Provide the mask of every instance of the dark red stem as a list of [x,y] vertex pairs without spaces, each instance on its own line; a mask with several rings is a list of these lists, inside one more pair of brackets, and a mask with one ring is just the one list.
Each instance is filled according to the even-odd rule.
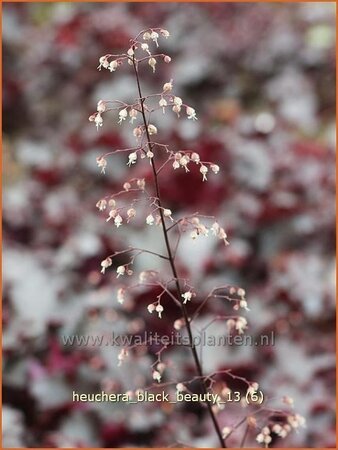
[[[180,285],[177,271],[172,253],[165,222],[162,206],[158,176],[154,157],[152,157],[151,162],[154,178],[155,190],[158,201],[159,210],[160,214],[163,233],[169,262],[175,281],[178,299],[182,299],[182,290]],[[185,305],[181,302],[181,306],[184,319],[188,334],[189,342],[189,346],[191,349],[197,372],[200,378],[201,386],[204,394],[208,394],[208,389],[203,378],[203,372],[196,348],[194,344],[192,331],[187,311]],[[141,112],[145,128],[145,132],[147,137],[147,142],[149,150],[152,151],[152,147],[145,113],[144,104],[145,99],[142,94],[137,64],[137,63],[133,57],[133,65],[136,78],[141,107]],[[226,448],[221,431],[210,402],[206,401],[206,405],[216,433],[218,437],[221,448]]]

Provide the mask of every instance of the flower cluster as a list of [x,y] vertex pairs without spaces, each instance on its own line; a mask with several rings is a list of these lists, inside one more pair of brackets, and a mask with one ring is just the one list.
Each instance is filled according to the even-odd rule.
[[207,175],[209,171],[215,174],[219,173],[220,169],[218,165],[210,162],[202,162],[199,154],[195,152],[180,151],[178,152],[170,152],[170,159],[173,160],[172,166],[175,170],[180,168],[184,168],[186,172],[189,172],[189,164],[194,163],[200,166],[199,170],[202,175],[202,180],[207,182]]
[[269,427],[264,427],[261,431],[257,436],[256,439],[258,443],[262,443],[265,444],[266,447],[271,443],[272,439],[271,435],[271,431]]
[[111,72],[115,72],[119,66],[121,66],[126,60],[131,66],[135,58],[135,54],[138,49],[145,52],[146,56],[141,59],[147,61],[149,65],[154,71],[157,63],[157,57],[162,57],[165,63],[169,63],[172,59],[167,55],[152,55],[148,42],[152,41],[159,47],[158,40],[161,37],[168,38],[170,35],[168,31],[164,29],[154,28],[156,29],[149,29],[143,33],[142,39],[146,42],[138,41],[139,36],[132,41],[131,47],[127,50],[126,54],[117,55],[107,54],[100,57],[99,62],[98,70],[105,69],[109,70]]
[[223,227],[222,227],[215,221],[210,227],[202,223],[199,217],[193,216],[194,217],[186,218],[180,222],[180,227],[183,232],[189,229],[190,231],[190,235],[191,239],[195,241],[199,236],[203,236],[208,237],[210,232],[214,236],[223,241],[225,245],[230,245],[227,239],[227,235]]
[[240,316],[236,318],[234,318],[228,319],[226,323],[227,328],[229,332],[231,332],[235,330],[240,334],[243,334],[245,330],[246,330],[248,325],[247,321],[244,317]]
[[162,313],[164,310],[163,306],[159,303],[156,306],[153,302],[152,304],[149,304],[147,308],[149,313],[151,314],[154,310],[155,311],[158,313],[158,317],[161,318],[162,318]]
[[[136,217],[137,212],[134,206],[134,202],[127,207],[123,206],[117,206],[116,199],[112,197],[107,200],[106,198],[101,199],[96,203],[96,207],[101,211],[106,210],[108,206],[109,208],[108,216],[106,220],[108,222],[113,219],[115,225],[118,229],[122,225],[124,220],[128,223]],[[144,192],[146,184],[144,179],[138,179],[136,178],[124,183],[123,187],[123,191],[118,194],[128,193],[131,190]]]
[[294,414],[292,415],[285,415],[286,422],[278,422],[271,425],[263,427],[260,432],[256,437],[256,441],[265,445],[266,448],[272,442],[271,432],[272,432],[281,438],[286,438],[293,429],[297,429],[301,427],[306,427],[306,421],[304,417],[298,414]]

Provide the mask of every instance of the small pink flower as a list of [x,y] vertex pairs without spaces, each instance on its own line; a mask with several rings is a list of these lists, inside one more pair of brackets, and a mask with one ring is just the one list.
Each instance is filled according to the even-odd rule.
[[165,29],[160,29],[160,33],[163,37],[168,38],[170,35],[169,31]]
[[126,267],[122,265],[120,266],[118,266],[116,270],[117,276],[118,279],[119,277],[124,275],[126,272]]
[[121,216],[120,215],[119,213],[114,219],[114,223],[118,229],[122,224],[123,220]]
[[188,291],[182,294],[183,300],[184,298],[183,304],[186,304],[189,300],[190,302],[193,296],[193,293],[190,291]]
[[163,85],[163,92],[168,93],[166,92],[170,92],[173,88],[173,81],[171,78],[171,80]]
[[208,172],[208,168],[204,165],[202,164],[200,168],[200,171],[203,176],[203,181],[207,181],[207,176],[206,176]]
[[191,160],[197,164],[200,162],[200,157],[198,153],[194,152],[191,155]]
[[146,224],[151,226],[152,225],[153,225],[155,220],[152,214],[149,214],[146,219]]
[[210,169],[211,169],[213,173],[218,174],[220,169],[218,165],[214,164],[212,164],[211,166],[210,164]]
[[112,265],[112,259],[109,257],[106,258],[106,259],[101,262],[101,268],[102,266],[101,273],[103,273],[104,274],[106,269]]
[[117,69],[119,64],[118,63],[116,60],[114,60],[110,62],[108,68],[108,69],[110,72],[114,72]]
[[129,154],[128,159],[127,165],[130,166],[133,164],[135,164],[137,160],[137,152],[133,152]]
[[157,63],[155,58],[151,57],[150,59],[149,57],[148,63],[150,67],[152,67],[154,74],[156,70],[156,65]]
[[119,354],[118,357],[118,366],[121,366],[123,362],[128,356],[128,351],[126,349],[122,349]]
[[104,199],[99,200],[96,204],[96,207],[101,211],[105,210],[107,205],[107,201]]
[[100,100],[97,105],[97,109],[98,113],[102,113],[106,111],[106,106],[105,102],[104,102],[101,100]]
[[152,135],[157,134],[157,129],[155,125],[151,124],[150,125],[149,123],[148,128],[149,135]]
[[100,71],[102,66],[104,68],[107,69],[109,65],[108,58],[106,55],[99,58],[99,64],[98,68]]
[[107,166],[107,162],[105,158],[103,157],[98,157],[96,160],[98,167],[101,168],[101,173],[105,173],[105,170]]
[[161,374],[157,371],[153,371],[152,378],[153,376],[153,379],[159,383],[160,383],[161,379]]
[[191,107],[188,106],[186,109],[187,118],[189,119],[196,120],[197,120],[196,113],[195,109]]
[[119,119],[118,123],[121,124],[122,122],[122,121],[126,120],[126,119],[128,116],[128,112],[126,108],[125,108],[119,111]]
[[158,304],[155,309],[158,314],[158,317],[161,318],[162,318],[162,313],[164,309],[162,305]]
[[127,213],[128,221],[135,217],[136,215],[136,210],[133,208],[131,208],[127,210]]
[[103,121],[102,117],[100,113],[97,113],[95,117],[94,121],[96,125],[98,131],[98,128],[103,126]]
[[138,111],[134,109],[131,109],[129,112],[129,117],[131,118],[130,123],[132,124],[137,117]]
[[155,42],[157,47],[159,46],[158,43],[159,34],[155,31],[152,31],[150,35],[150,39],[151,39]]
[[146,184],[144,179],[138,179],[137,181],[137,185],[139,189],[144,190],[145,188],[145,186]]

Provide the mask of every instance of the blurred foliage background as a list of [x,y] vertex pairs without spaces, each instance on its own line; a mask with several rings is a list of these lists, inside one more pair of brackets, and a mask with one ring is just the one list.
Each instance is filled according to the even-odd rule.
[[[335,119],[335,7],[333,3],[270,4],[266,3],[127,3],[65,3],[3,4],[3,408],[3,447],[82,447],[165,446],[181,440],[192,446],[217,446],[203,409],[197,407],[168,413],[164,408],[134,407],[94,404],[79,406],[71,401],[72,390],[97,392],[108,385],[114,391],[132,389],[149,377],[150,354],[145,349],[139,358],[146,362],[117,368],[117,348],[64,348],[61,338],[62,334],[159,328],[163,332],[170,332],[176,311],[163,323],[148,315],[145,307],[153,293],[147,292],[131,298],[127,310],[117,303],[114,270],[104,278],[99,275],[100,262],[111,252],[125,247],[125,243],[162,246],[162,241],[141,225],[117,231],[99,215],[94,205],[99,198],[119,189],[127,173],[124,157],[110,160],[106,177],[98,172],[95,161],[96,156],[131,143],[129,127],[120,127],[112,115],[98,133],[88,119],[99,99],[125,99],[136,94],[134,81],[126,68],[114,73],[96,71],[99,56],[127,49],[129,39],[148,26],[168,28],[172,36],[163,46],[173,60],[170,65],[159,64],[155,76],[147,69],[141,74],[146,92],[158,92],[164,81],[174,78],[176,92],[197,110],[199,121],[177,120],[172,113],[157,119],[161,141],[177,148],[197,150],[204,159],[218,161],[222,172],[203,185],[198,174],[169,173],[163,176],[163,192],[166,203],[177,216],[198,210],[217,215],[228,233],[231,245],[226,248],[206,239],[195,243],[183,239],[179,267],[204,292],[216,283],[236,283],[246,289],[251,312],[247,315],[252,335],[275,331],[276,346],[209,349],[203,360],[205,373],[226,366],[238,374],[258,381],[267,396],[292,395],[296,410],[307,418],[307,428],[282,440],[274,437],[272,447],[335,447]],[[176,349],[169,356],[178,363],[179,376],[193,372],[192,361]],[[225,427],[243,412],[230,409],[219,414],[220,424]],[[210,304],[200,320],[207,320],[223,306]],[[149,169],[138,163],[135,174],[150,179]],[[219,324],[212,332],[223,332]]]

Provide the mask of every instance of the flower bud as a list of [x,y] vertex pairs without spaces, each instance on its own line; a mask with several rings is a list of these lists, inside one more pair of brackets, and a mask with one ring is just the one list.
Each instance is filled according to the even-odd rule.
[[173,325],[175,330],[179,331],[184,325],[184,320],[180,319],[176,319],[178,320],[175,320],[174,325]]
[[99,64],[98,69],[101,70],[101,67],[106,68],[104,69],[108,68],[109,64],[108,59],[109,58],[105,55],[99,58]]
[[138,110],[132,109],[129,112],[129,117],[131,118],[130,123],[133,123],[134,120],[136,120],[138,112],[136,111]]
[[121,124],[122,122],[122,121],[126,120],[126,119],[128,116],[128,112],[126,108],[125,108],[119,111],[119,122],[117,123]]
[[151,313],[154,311],[155,311],[156,308],[154,304],[149,304],[147,307],[148,312]]
[[182,107],[178,105],[174,105],[172,109],[174,113],[175,112],[176,113],[178,117],[180,117],[179,112],[180,114],[181,108]]
[[159,318],[162,318],[162,313],[164,309],[162,305],[158,304],[155,309],[158,314]]
[[200,162],[200,157],[198,153],[195,152],[191,154],[191,160],[197,164]]
[[169,209],[164,209],[163,212],[164,216],[167,217],[171,217],[172,213],[173,212]]
[[156,31],[152,31],[150,35],[150,38],[155,42],[157,47],[158,47],[158,39],[159,35]]
[[149,124],[148,127],[148,131],[150,135],[152,135],[157,134],[157,129],[153,124]]
[[140,189],[144,190],[145,188],[145,180],[143,179],[138,179],[137,181],[137,185]]
[[170,92],[172,90],[173,86],[172,81],[174,80],[170,80],[170,81],[164,84],[163,87],[163,92]]
[[200,171],[203,176],[203,181],[206,181],[207,180],[207,176],[206,175],[208,172],[208,168],[202,164],[200,168]]
[[137,159],[137,152],[133,152],[129,154],[128,159],[127,165],[130,167],[131,165],[136,163]]
[[167,101],[162,97],[159,102],[159,106],[162,107],[163,111],[163,115],[165,112],[165,106],[167,106]]
[[119,214],[115,217],[114,222],[114,223],[118,229],[122,224],[123,220],[121,216]]
[[243,297],[245,296],[245,290],[241,288],[240,287],[237,291],[238,296]]
[[146,224],[149,225],[153,225],[154,221],[154,218],[152,214],[149,214],[146,219]]
[[109,212],[109,216],[106,220],[106,222],[110,221],[111,219],[116,217],[117,214],[117,210],[115,209],[111,209]]
[[213,173],[218,174],[220,169],[218,165],[214,164],[213,163],[210,167]]
[[104,274],[106,269],[110,266],[112,265],[112,259],[109,257],[106,258],[106,259],[101,262],[101,268],[102,266],[101,273],[103,273]]
[[165,29],[160,29],[160,33],[163,37],[168,38],[170,35],[169,31]]
[[104,102],[101,100],[100,100],[97,105],[97,110],[100,114],[101,113],[105,112],[106,108],[106,106],[105,102]]
[[186,109],[186,113],[188,117],[187,117],[188,119],[197,120],[196,113],[194,108],[188,106]]
[[119,288],[117,292],[117,302],[121,304],[123,304],[125,300],[125,289],[123,288]]
[[174,105],[181,106],[182,106],[182,102],[183,103],[181,98],[180,97],[176,97],[176,95],[173,100],[174,104]]
[[96,204],[96,207],[101,211],[105,210],[107,205],[107,201],[104,199],[99,200]]
[[222,435],[223,439],[225,439],[229,436],[232,431],[232,428],[230,427],[224,427],[222,430]]
[[103,157],[98,157],[96,160],[98,167],[101,168],[101,173],[105,173],[105,170],[107,166],[107,162],[105,158]]
[[157,63],[155,58],[151,57],[152,58],[149,58],[148,64],[152,67],[153,71],[154,73],[156,69],[155,70],[156,63]]
[[121,366],[123,361],[128,357],[128,351],[126,349],[122,349],[119,354],[118,357],[118,362],[119,360],[118,366]]
[[166,367],[166,365],[162,362],[161,362],[157,364],[156,369],[161,373],[163,373]]
[[153,371],[153,372],[152,376],[155,381],[160,382],[161,380],[161,374],[157,371]]
[[115,60],[114,60],[110,62],[109,65],[108,69],[112,72],[116,70],[118,66],[118,62]]
[[117,279],[119,276],[123,276],[125,274],[126,270],[125,266],[121,266],[123,265],[119,266],[118,266],[116,270],[117,275]]
[[94,119],[95,125],[96,123],[97,131],[98,129],[98,128],[103,126],[103,121],[102,117],[100,113],[97,113]]
[[137,139],[141,138],[143,133],[142,128],[143,127],[139,126],[135,128],[134,127],[133,134],[136,138]]

